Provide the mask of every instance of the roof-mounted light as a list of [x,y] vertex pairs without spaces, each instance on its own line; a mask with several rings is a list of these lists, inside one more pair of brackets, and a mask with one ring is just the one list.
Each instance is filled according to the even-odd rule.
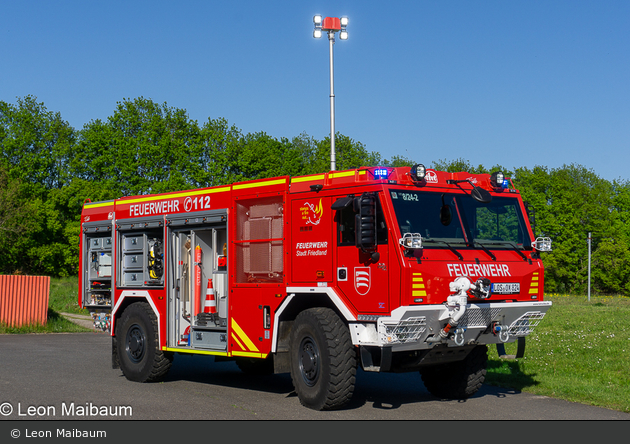
[[389,170],[386,168],[375,168],[373,171],[373,175],[375,180],[377,180],[388,179],[389,175]]
[[412,166],[409,174],[411,178],[414,182],[419,182],[423,180],[426,174],[426,169],[424,165],[422,164],[416,164]]
[[491,185],[495,188],[506,188],[507,182],[505,179],[504,175],[502,172],[498,171],[499,172],[494,172],[492,173],[490,181],[491,181]]

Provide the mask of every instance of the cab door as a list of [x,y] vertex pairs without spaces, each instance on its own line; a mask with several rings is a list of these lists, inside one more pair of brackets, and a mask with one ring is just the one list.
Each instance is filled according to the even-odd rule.
[[377,194],[374,208],[377,243],[375,254],[363,251],[356,246],[356,209],[352,202],[353,197],[339,196],[333,199],[334,203],[332,207],[336,212],[335,217],[336,278],[338,287],[343,294],[360,313],[385,313],[389,311],[389,254],[387,242],[387,226]]

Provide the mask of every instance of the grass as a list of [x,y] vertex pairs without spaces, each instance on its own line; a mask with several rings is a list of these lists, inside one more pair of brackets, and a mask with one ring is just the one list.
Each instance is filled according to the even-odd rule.
[[47,315],[47,322],[45,325],[37,324],[31,324],[18,327],[9,326],[4,323],[0,323],[0,334],[14,334],[43,333],[56,333],[79,332],[90,332],[91,330],[80,326],[69,321],[53,310],[49,307]]
[[49,307],[53,310],[60,313],[74,313],[78,314],[89,315],[89,311],[82,308],[78,305],[78,281],[76,277],[70,278],[51,278],[49,303]]
[[495,347],[489,347],[489,361],[486,383],[532,393],[630,413],[630,297],[592,296],[589,302],[586,297],[552,294],[545,297],[554,303],[540,324],[526,340],[525,356],[517,360],[505,360],[498,358]]

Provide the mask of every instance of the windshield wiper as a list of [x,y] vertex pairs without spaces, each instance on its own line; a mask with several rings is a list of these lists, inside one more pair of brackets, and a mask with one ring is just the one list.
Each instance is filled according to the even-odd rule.
[[423,241],[426,242],[438,242],[443,244],[447,246],[453,253],[457,255],[459,259],[463,261],[463,257],[461,254],[461,253],[448,243],[444,241],[431,239],[427,239]]
[[522,252],[518,247],[517,245],[510,241],[497,241],[493,242],[488,242],[485,244],[494,245],[508,245],[512,247],[514,251],[515,251],[522,257],[524,261],[528,261],[528,259]]
[[497,260],[495,255],[481,243],[476,241],[474,241],[472,246],[476,245],[480,247],[495,261]]

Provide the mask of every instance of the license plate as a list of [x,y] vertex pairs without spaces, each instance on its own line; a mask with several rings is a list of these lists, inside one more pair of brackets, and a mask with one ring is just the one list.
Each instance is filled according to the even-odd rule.
[[492,293],[501,294],[516,294],[520,292],[520,283],[493,283],[491,289]]

